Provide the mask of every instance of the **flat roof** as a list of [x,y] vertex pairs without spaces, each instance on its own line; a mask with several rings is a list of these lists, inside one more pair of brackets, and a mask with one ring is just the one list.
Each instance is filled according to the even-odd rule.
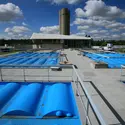
[[91,40],[91,38],[89,37],[80,36],[72,35],[67,35],[53,34],[49,34],[37,33],[33,33],[30,39],[62,39],[75,40]]

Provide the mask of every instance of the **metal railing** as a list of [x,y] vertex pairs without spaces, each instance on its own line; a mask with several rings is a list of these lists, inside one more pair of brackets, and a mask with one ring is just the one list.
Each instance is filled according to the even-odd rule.
[[[85,125],[93,125],[93,121],[95,121],[96,119],[96,122],[97,120],[96,125],[106,125],[106,124],[101,114],[94,103],[86,88],[83,83],[83,82],[80,77],[78,73],[77,72],[77,71],[73,65],[73,82],[75,83],[76,87],[76,95],[80,97],[80,100],[83,106],[83,107],[85,114],[85,118],[86,116],[85,121]],[[95,120],[91,120],[91,118],[89,116],[89,111],[91,107],[91,114],[92,112],[95,117]],[[82,93],[85,93],[84,94],[87,100],[87,102],[85,105],[85,101],[83,99],[83,94],[82,95],[80,92],[82,89]],[[79,86],[81,89],[80,91]]]
[[[85,86],[82,80],[77,72],[77,71],[74,66],[75,65],[70,65],[69,67],[65,66],[62,66],[62,71],[54,71],[53,72],[52,67],[34,67],[36,68],[30,67],[29,68],[23,67],[13,67],[15,68],[7,67],[0,67],[0,77],[1,81],[34,81],[32,82],[38,81],[43,82],[41,81],[50,82],[58,82],[56,81],[63,82],[72,82],[75,90],[76,94],[80,100],[80,101],[82,105],[82,110],[84,110],[85,118],[84,123],[85,121],[85,125],[107,125],[100,112],[97,107]],[[83,94],[84,94],[84,98],[86,98],[86,102],[83,98]],[[90,115],[92,115],[95,117],[90,117]]]
[[[72,66],[65,66],[67,65],[60,67],[62,71],[55,71],[51,69],[54,68],[50,66],[46,67],[47,66],[43,67],[44,66],[38,67],[11,67],[7,66],[9,67],[0,67],[0,80],[3,81],[42,81],[40,82],[44,81],[48,82],[55,81],[70,81],[71,83],[72,79],[72,73],[73,71]],[[57,68],[60,66],[55,66],[53,67]]]
[[121,65],[121,68],[120,79],[121,82],[125,82],[125,72],[124,74],[125,65]]

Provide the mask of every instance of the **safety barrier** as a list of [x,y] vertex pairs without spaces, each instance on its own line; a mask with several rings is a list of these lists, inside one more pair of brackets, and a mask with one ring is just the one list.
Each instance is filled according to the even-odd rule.
[[[17,81],[15,82],[19,81],[32,82],[38,81],[42,82],[72,82],[73,85],[75,90],[76,96],[78,96],[82,105],[82,109],[84,112],[85,116],[84,118],[80,117],[82,118],[80,119],[85,119],[84,122],[85,125],[107,125],[106,122],[102,116],[102,115],[93,101],[92,98],[88,92],[88,91],[85,86],[78,73],[77,72],[76,68],[72,65],[68,66],[65,65],[61,67],[62,69],[63,70],[59,69],[58,71],[52,70],[52,67],[34,67],[36,68],[30,67],[29,68],[23,67],[13,67],[15,68],[7,67],[1,67],[0,70],[0,77],[1,81],[8,81],[6,82],[14,81],[12,82]],[[90,117],[90,113],[94,116],[95,117]],[[83,95],[83,93],[86,100],[86,101],[84,100]]]
[[[76,87],[76,95],[80,97],[80,100],[83,106],[83,107],[85,114],[85,118],[86,116],[85,121],[85,125],[95,125],[93,124],[100,125],[106,125],[106,124],[102,116],[101,115],[101,114],[94,103],[86,88],[84,85],[84,84],[79,75],[77,72],[77,71],[73,65],[73,82],[75,83]],[[91,113],[94,113],[92,114],[96,117],[93,119],[92,119],[89,117],[90,107],[91,109]],[[85,95],[87,102],[85,105],[85,101],[83,99],[83,94]]]
[[121,69],[120,80],[121,82],[125,82],[125,65],[121,65]]
[[37,66],[33,67],[21,67],[23,66],[13,67],[10,66],[6,67],[0,67],[0,77],[1,81],[48,81],[46,82],[51,81],[72,81],[72,73],[73,71],[72,66],[66,65],[68,66],[64,65],[66,66],[57,66],[55,67],[59,67],[63,70],[61,71],[53,71],[51,66],[43,66],[39,67],[41,66],[35,67]]

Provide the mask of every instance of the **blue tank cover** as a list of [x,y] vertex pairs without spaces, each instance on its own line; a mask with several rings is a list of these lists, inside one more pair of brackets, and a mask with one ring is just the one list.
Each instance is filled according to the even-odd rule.
[[18,66],[16,65],[25,66],[23,65],[28,66],[51,66],[59,64],[59,53],[55,52],[50,52],[46,53],[46,52],[41,53],[33,52],[34,53],[30,52],[24,52],[26,53],[22,53],[14,54],[10,56],[2,58],[1,56],[0,61],[0,65],[8,66],[9,65]]
[[12,83],[4,83],[0,84],[0,117],[5,116],[16,116],[16,117],[20,116],[30,118],[39,118],[50,117],[50,118],[54,116],[57,117],[79,118],[78,112],[72,89],[71,83],[14,83],[10,82]]

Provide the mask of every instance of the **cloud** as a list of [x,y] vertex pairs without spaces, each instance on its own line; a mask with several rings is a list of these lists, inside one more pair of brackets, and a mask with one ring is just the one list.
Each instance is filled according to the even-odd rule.
[[55,25],[56,26],[51,26],[41,27],[40,30],[42,33],[47,34],[59,34],[59,26]]
[[111,39],[119,40],[124,39],[124,38],[125,37],[120,34],[113,34],[109,37],[111,37]]
[[89,32],[92,34],[96,34],[100,32],[97,30],[93,30]]
[[119,32],[120,30],[121,29],[117,29],[115,28],[110,31],[115,32]]
[[30,36],[26,34],[22,34],[14,35],[14,34],[9,37],[12,39],[30,39]]
[[85,36],[87,34],[84,32],[79,32],[74,35],[81,36]]
[[29,28],[22,26],[15,26],[11,28],[10,27],[6,28],[5,31],[7,33],[15,33],[13,34],[25,33],[31,31]]
[[79,25],[83,25],[96,26],[100,26],[104,27],[108,25],[112,25],[111,24],[116,22],[112,21],[104,20],[99,19],[101,20],[88,19],[76,18],[74,22],[74,24]]
[[8,34],[11,39],[27,39],[30,37],[26,34],[29,33],[31,30],[30,29],[24,26],[14,26],[10,28],[11,27],[9,27],[5,29],[5,33],[9,33]]
[[77,17],[84,17],[85,15],[85,11],[84,13],[83,9],[79,8],[78,7],[75,11]]
[[16,19],[21,18],[23,17],[23,13],[19,7],[11,3],[6,3],[8,4],[0,4],[0,21],[2,22],[11,21]]
[[107,33],[109,31],[105,30],[101,30],[98,32],[103,33]]
[[75,4],[80,2],[81,1],[83,0],[37,0],[37,2],[41,1],[45,1],[50,2],[53,4]]
[[74,24],[79,25],[81,25],[78,27],[81,27],[85,25],[91,27],[101,27],[109,29],[110,29],[125,30],[125,24],[120,22],[116,22],[115,20],[110,21],[106,20],[99,19],[101,20],[88,19],[90,18],[84,19],[80,18],[76,18],[76,21],[75,19]]
[[[116,20],[108,21],[110,20],[101,19],[97,20],[88,18],[85,19],[81,18],[76,18],[74,22],[75,25],[77,26],[78,34],[82,35],[84,33],[88,35],[91,35],[93,39],[103,39],[101,38],[106,39],[125,39],[125,37],[118,37],[119,35],[120,34],[124,32],[125,28],[125,24],[120,22],[114,21]],[[112,33],[113,35],[116,31],[118,35],[116,36],[117,35],[112,36]],[[96,33],[96,37],[95,35]]]
[[125,11],[120,9],[121,8],[119,8],[115,6],[109,6],[105,4],[102,0],[88,0],[86,3],[85,7],[83,8],[85,9],[77,8],[75,12],[76,12],[76,16],[79,17],[87,17],[97,19],[110,19],[108,20],[119,18],[125,18]]
[[24,22],[22,22],[23,27],[24,26],[26,26],[28,25]]
[[90,28],[89,26],[78,26],[77,29],[80,30],[86,30]]
[[106,28],[111,29],[124,30],[125,28],[125,24],[119,22],[115,22],[109,25],[105,26]]
[[9,39],[8,35],[1,33],[0,35],[0,39]]
[[122,33],[122,36],[125,36],[125,33]]

